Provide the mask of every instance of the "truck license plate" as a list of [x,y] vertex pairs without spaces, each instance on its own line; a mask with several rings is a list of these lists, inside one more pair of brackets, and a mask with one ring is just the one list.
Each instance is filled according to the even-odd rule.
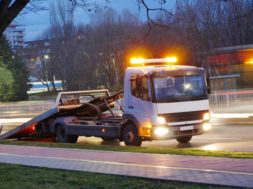
[[193,130],[194,128],[194,126],[187,126],[183,127],[180,127],[180,131]]

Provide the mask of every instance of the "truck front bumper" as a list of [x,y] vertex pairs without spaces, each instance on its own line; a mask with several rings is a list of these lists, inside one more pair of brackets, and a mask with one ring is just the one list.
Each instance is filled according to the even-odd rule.
[[160,140],[173,139],[184,136],[189,136],[200,135],[210,130],[211,126],[208,122],[203,122],[201,123],[188,125],[172,126],[163,126],[153,125],[151,129],[151,139],[154,140]]

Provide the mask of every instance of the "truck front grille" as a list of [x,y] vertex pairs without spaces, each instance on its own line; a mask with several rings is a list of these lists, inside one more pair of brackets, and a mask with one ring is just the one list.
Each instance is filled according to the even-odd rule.
[[172,113],[164,114],[160,114],[157,116],[161,116],[165,118],[167,122],[176,122],[187,121],[198,120],[202,120],[203,118],[203,114],[209,111],[207,110],[203,110],[205,111],[196,111],[188,112]]

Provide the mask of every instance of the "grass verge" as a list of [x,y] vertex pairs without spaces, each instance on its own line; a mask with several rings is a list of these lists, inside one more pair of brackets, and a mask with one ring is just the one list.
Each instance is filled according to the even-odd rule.
[[114,151],[127,152],[136,152],[145,153],[166,154],[184,155],[205,156],[221,157],[238,158],[253,158],[253,153],[249,152],[236,152],[214,151],[209,151],[191,148],[172,149],[168,148],[156,148],[140,147],[118,146],[105,145],[79,144],[70,144],[64,143],[42,142],[34,142],[20,141],[0,140],[0,144],[14,145],[35,146],[44,147],[65,148],[79,149],[98,150]]
[[202,189],[206,188],[219,189],[224,189],[229,187],[216,186],[203,184],[198,184],[183,182],[165,181],[132,177],[124,176],[119,176],[93,173],[73,171],[57,170],[58,169],[40,168],[17,165],[6,164],[0,163],[0,178],[1,188],[23,189],[32,188],[42,189],[46,188],[55,189],[53,188],[70,189],[109,189],[121,189],[125,188],[132,189],[140,188],[145,189],[157,188],[162,189],[168,188],[172,189]]

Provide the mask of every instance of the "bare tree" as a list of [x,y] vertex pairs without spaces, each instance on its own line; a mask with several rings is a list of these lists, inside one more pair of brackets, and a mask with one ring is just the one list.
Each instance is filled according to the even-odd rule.
[[50,80],[53,84],[54,75],[61,79],[64,86],[64,88],[71,89],[75,89],[73,79],[74,81],[75,77],[72,70],[76,67],[74,65],[73,58],[76,53],[76,48],[75,44],[77,35],[76,29],[74,25],[73,14],[74,9],[69,2],[59,1],[58,0],[57,4],[51,6],[50,13],[50,27],[45,37],[50,39],[50,44],[51,48],[50,57],[51,62],[50,67],[51,76]]
[[74,25],[73,19],[73,11],[72,7],[66,4],[61,1],[57,6],[51,9],[51,25],[47,33],[44,37],[50,40],[50,69],[49,73],[54,73],[57,79],[61,79],[65,89],[70,90],[94,89],[98,87],[107,87],[115,90],[122,87],[125,67],[125,52],[128,45],[136,36],[141,30],[141,24],[136,17],[129,12],[125,10],[121,16],[112,9],[97,9],[90,24],[84,26],[80,25]]
[[125,66],[125,56],[128,44],[135,39],[139,32],[142,24],[136,17],[129,12],[125,11],[119,16],[114,10],[110,9],[102,10],[100,9],[93,18],[95,18],[91,21],[92,25],[87,26],[90,29],[86,30],[84,49],[85,47],[89,53],[91,60],[96,66],[97,73],[96,77],[99,84],[104,86],[115,90],[121,88],[123,83],[124,72]]

